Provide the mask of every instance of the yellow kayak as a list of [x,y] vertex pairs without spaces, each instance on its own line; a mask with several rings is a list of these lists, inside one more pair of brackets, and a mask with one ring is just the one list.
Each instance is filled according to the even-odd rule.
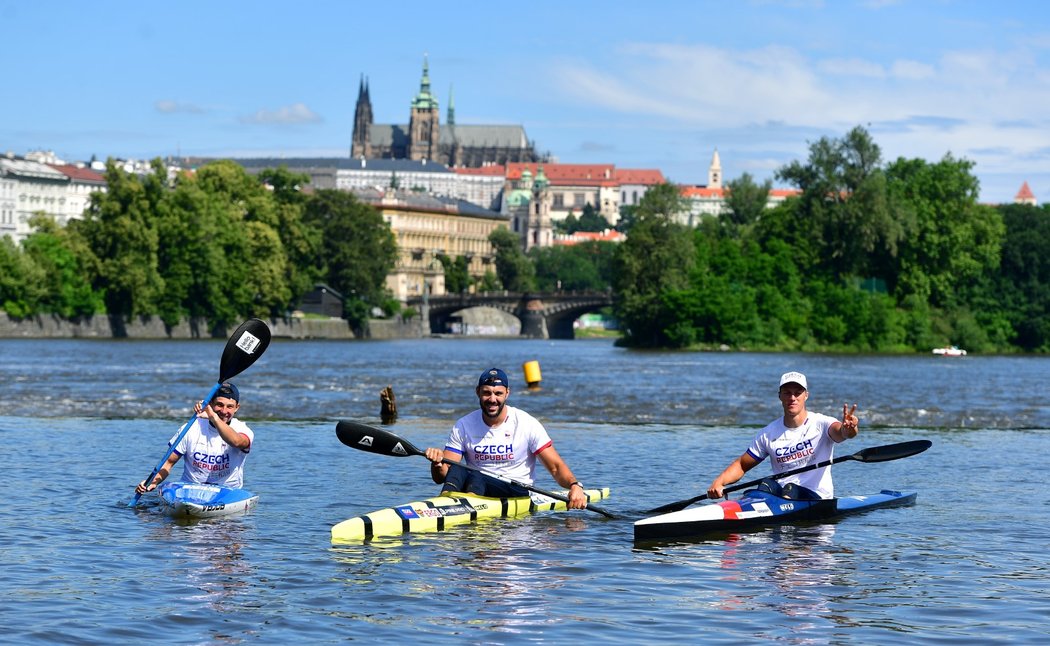
[[[358,542],[378,537],[397,536],[406,533],[443,531],[454,526],[470,523],[483,518],[502,518],[515,517],[539,511],[567,511],[567,503],[538,494],[531,497],[494,498],[454,492],[377,511],[340,522],[332,527],[332,543]],[[588,502],[595,502],[607,498],[610,494],[609,488],[586,490]]]

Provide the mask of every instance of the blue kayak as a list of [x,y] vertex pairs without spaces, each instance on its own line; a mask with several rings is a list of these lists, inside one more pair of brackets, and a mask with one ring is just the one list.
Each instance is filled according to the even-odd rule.
[[883,490],[877,494],[850,496],[828,499],[802,500],[788,498],[766,491],[756,489],[747,491],[737,500],[727,500],[642,519],[634,523],[634,541],[663,541],[681,539],[692,539],[767,526],[807,521],[818,521],[879,508],[914,504],[918,493]]
[[244,489],[236,489],[210,484],[179,482],[163,483],[159,489],[160,499],[165,512],[169,515],[179,517],[211,518],[245,512],[254,507],[259,497]]

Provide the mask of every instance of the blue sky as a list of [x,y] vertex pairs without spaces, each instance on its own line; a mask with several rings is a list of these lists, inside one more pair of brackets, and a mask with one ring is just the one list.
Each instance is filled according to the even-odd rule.
[[624,168],[658,168],[675,183],[704,184],[713,151],[717,149],[728,181],[746,172],[763,181],[788,162],[807,159],[809,144],[824,136],[839,138],[858,124],[869,129],[887,161],[901,157],[938,161],[947,153],[975,162],[983,202],[1010,202],[1024,180],[1042,203],[1050,198],[1050,3],[1040,1],[868,0],[635,1],[395,2],[227,0],[169,2],[0,0],[0,36],[5,58],[0,84],[0,152],[51,150],[70,162],[94,157],[148,158],[172,155],[225,156],[348,156],[359,79],[367,76],[377,123],[407,123],[410,100],[418,90],[423,58],[428,55],[432,85],[444,117],[452,87],[458,124],[521,124],[539,149],[569,163],[612,163]]

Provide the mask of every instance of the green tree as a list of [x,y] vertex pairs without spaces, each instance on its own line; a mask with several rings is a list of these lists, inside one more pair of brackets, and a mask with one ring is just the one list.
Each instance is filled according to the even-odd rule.
[[464,256],[459,256],[452,258],[441,253],[438,258],[443,267],[444,271],[445,288],[448,293],[453,294],[458,294],[466,291],[469,287],[471,283],[471,278],[469,272],[469,260]]
[[515,292],[525,292],[535,289],[535,270],[529,259],[522,250],[521,237],[505,228],[498,228],[489,235],[489,240],[495,250],[495,262],[497,275],[504,289]]
[[259,173],[259,178],[272,192],[276,205],[277,229],[287,261],[285,272],[292,299],[296,302],[313,287],[321,275],[322,268],[318,263],[319,251],[322,245],[320,231],[307,226],[303,221],[306,199],[303,189],[310,181],[309,174],[293,173],[283,166],[276,169],[266,169]]
[[794,241],[797,245],[810,244],[818,251],[815,257],[826,274],[836,276],[870,276],[889,265],[908,229],[890,202],[885,175],[881,167],[881,151],[866,130],[858,126],[840,140],[822,138],[810,146],[810,156],[805,164],[795,161],[778,170],[777,177],[796,186],[802,190],[797,223],[800,227]]
[[76,221],[76,231],[97,260],[98,272],[93,287],[102,293],[108,314],[126,319],[136,315],[149,315],[157,312],[158,300],[164,290],[164,282],[158,271],[158,235],[153,221],[165,197],[167,179],[166,170],[158,159],[153,162],[153,172],[142,178],[125,172],[109,159],[106,166],[107,191],[94,193],[81,221]]
[[624,205],[620,207],[620,216],[615,228],[617,231],[627,234],[633,226],[637,219],[637,215],[638,205]]
[[182,176],[157,213],[157,229],[163,233],[158,256],[166,287],[160,314],[168,324],[185,316],[204,317],[216,327],[225,327],[247,316],[275,316],[286,312],[293,297],[288,281],[290,265],[278,232],[281,226],[280,209],[272,191],[234,162],[220,161],[200,167],[195,173]]
[[688,288],[690,272],[696,256],[691,230],[674,220],[688,210],[676,186],[666,183],[648,190],[638,205],[635,222],[626,240],[619,248],[616,260],[614,310],[624,332],[623,343],[630,345],[656,347],[670,345],[686,345],[691,341],[672,330],[679,321],[669,298],[671,294]]
[[25,318],[38,313],[40,304],[45,296],[46,275],[44,270],[27,254],[14,243],[11,236],[0,236],[0,307],[13,318]]
[[1000,269],[989,282],[986,300],[993,300],[1000,305],[1003,316],[1009,324],[1011,341],[1022,350],[1030,352],[1050,352],[1050,208],[1046,205],[1039,207],[1020,204],[999,206],[1005,230],[1002,247]]
[[604,216],[599,213],[590,203],[584,205],[577,227],[576,231],[597,232],[602,232],[612,227]]
[[304,223],[319,230],[323,241],[319,263],[324,269],[323,276],[326,282],[344,295],[344,314],[354,328],[360,330],[364,328],[371,308],[382,306],[388,296],[385,284],[387,274],[393,269],[398,253],[396,240],[388,225],[377,210],[359,201],[351,192],[323,189],[310,196],[305,203]]
[[757,184],[749,173],[744,172],[741,178],[728,182],[724,207],[718,217],[726,227],[734,231],[753,225],[760,217],[766,208],[769,194],[772,188],[772,182],[769,178],[761,184]]
[[39,311],[52,313],[68,318],[94,315],[104,309],[101,294],[92,289],[91,278],[95,270],[90,264],[92,256],[79,239],[69,235],[66,229],[58,226],[52,217],[38,214],[30,218],[30,225],[36,230],[23,241],[24,252],[43,273],[41,282],[35,283],[38,287],[42,286]]
[[899,159],[888,166],[887,173],[890,188],[896,198],[895,202],[906,204],[909,222],[908,244],[903,247],[895,265],[896,270],[889,283],[900,300],[914,294],[934,307],[952,307],[967,300],[971,294],[969,290],[985,273],[998,267],[1004,227],[1001,214],[992,208],[978,204],[979,181],[972,173],[973,163],[946,155],[940,162],[932,164],[920,159]]
[[564,219],[553,221],[553,227],[556,233],[571,235],[578,230],[579,224],[578,220],[574,213],[569,212]]
[[554,291],[558,289],[581,291],[602,291],[610,288],[613,281],[613,264],[617,248],[617,243],[602,241],[586,241],[579,244],[547,247],[534,247],[528,254],[535,267],[538,289],[542,291]]

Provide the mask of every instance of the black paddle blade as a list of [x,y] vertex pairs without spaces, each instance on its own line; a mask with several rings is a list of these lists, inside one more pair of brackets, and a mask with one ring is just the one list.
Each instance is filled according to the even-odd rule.
[[364,451],[399,457],[418,455],[424,455],[426,453],[409,442],[387,431],[356,422],[341,421],[337,423],[336,432],[339,440],[349,447]]
[[266,323],[256,318],[252,318],[241,324],[230,337],[225,347],[220,364],[219,383],[223,382],[241,373],[255,362],[263,353],[269,345],[272,333]]
[[932,442],[928,440],[911,441],[887,445],[866,448],[850,456],[854,459],[864,462],[871,463],[895,460],[915,455],[924,451],[932,446]]

